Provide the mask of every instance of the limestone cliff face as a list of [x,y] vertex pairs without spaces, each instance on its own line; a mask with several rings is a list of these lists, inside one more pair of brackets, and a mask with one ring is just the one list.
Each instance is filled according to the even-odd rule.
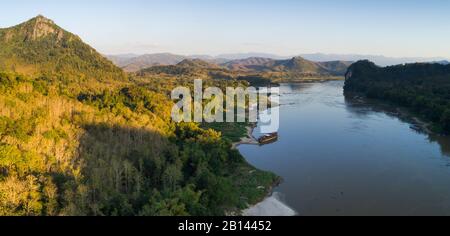
[[70,41],[75,39],[79,39],[79,37],[73,34],[69,33],[57,25],[51,20],[40,15],[27,21],[21,24],[10,28],[0,29],[0,41],[9,42],[19,41],[26,42],[32,42],[41,40],[46,39],[50,39],[59,43],[66,41]]
[[55,35],[59,41],[60,40],[61,40],[64,35],[64,34],[63,30],[58,27],[56,27],[55,23],[51,20],[39,15],[31,21],[29,22],[31,26],[28,30],[27,33],[27,38],[33,40],[34,40],[51,35]]

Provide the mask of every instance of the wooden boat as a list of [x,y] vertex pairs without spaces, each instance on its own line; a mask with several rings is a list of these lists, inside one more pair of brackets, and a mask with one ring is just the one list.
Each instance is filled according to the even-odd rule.
[[263,145],[272,143],[277,141],[278,139],[278,133],[273,133],[269,134],[266,134],[259,138],[258,141],[260,145]]

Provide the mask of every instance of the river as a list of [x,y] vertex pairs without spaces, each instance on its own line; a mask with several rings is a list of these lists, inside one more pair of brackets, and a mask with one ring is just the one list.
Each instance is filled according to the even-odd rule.
[[[416,131],[410,128],[410,124],[390,112],[391,107],[360,99],[356,100],[346,99],[343,94],[343,80],[323,83],[282,84],[280,88],[281,98],[279,140],[275,143],[263,146],[243,145],[238,148],[248,162],[258,168],[270,171],[282,177],[284,182],[274,190],[278,196],[282,196],[283,201],[300,215],[312,216],[319,215],[450,215],[450,139],[443,137],[433,137]],[[260,132],[256,129],[254,135],[259,136]]]

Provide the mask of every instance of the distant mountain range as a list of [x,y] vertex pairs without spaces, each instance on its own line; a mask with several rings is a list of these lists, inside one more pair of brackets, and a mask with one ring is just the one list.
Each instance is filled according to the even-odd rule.
[[253,53],[231,54],[224,54],[216,56],[204,55],[191,55],[187,56],[168,53],[157,53],[155,54],[149,54],[139,55],[131,54],[109,55],[105,56],[108,58],[118,66],[122,68],[128,72],[136,72],[142,69],[154,66],[163,65],[175,65],[186,59],[199,59],[212,64],[223,65],[232,61],[236,60],[240,60],[252,58],[267,58],[273,60],[289,59],[293,57],[286,57],[278,56],[273,54],[261,53]]
[[333,61],[337,60],[350,61],[369,60],[380,66],[386,66],[402,64],[409,63],[424,62],[428,62],[445,61],[445,58],[441,58],[435,57],[436,58],[415,57],[388,57],[380,55],[369,55],[347,54],[325,54],[318,53],[314,54],[302,54],[301,56],[309,60],[316,61]]
[[122,68],[127,72],[136,72],[143,69],[154,66],[165,65],[175,65],[187,59],[199,59],[210,63],[217,64],[221,64],[229,61],[228,59],[218,58],[220,57],[215,58],[211,56],[203,55],[197,55],[187,56],[179,55],[168,53],[158,53],[156,54],[152,54],[136,55],[132,54],[110,55],[105,56],[108,58],[118,66]]
[[292,58],[295,56],[280,56],[275,54],[263,53],[251,52],[249,53],[244,53],[226,54],[222,54],[215,57],[214,56],[215,59],[220,58],[224,58],[230,60],[236,60],[250,58],[254,57],[263,58],[269,58],[279,60]]
[[339,76],[344,75],[347,69],[353,62],[347,61],[339,61],[319,62],[315,62],[305,59],[301,57],[295,57],[290,59],[282,60],[276,60],[269,58],[265,58],[251,57],[253,58],[242,59],[230,61],[222,65],[231,70],[237,70],[253,72],[288,72],[306,75],[324,75]]
[[[343,75],[348,67],[352,63],[349,61],[340,61],[314,62],[300,57],[296,57],[288,59],[277,59],[265,57],[251,57],[242,59],[238,54],[232,55],[221,55],[216,58],[214,57],[203,55],[185,56],[165,53],[159,54],[149,54],[138,56],[133,56],[128,54],[124,55],[108,56],[111,61],[128,72],[136,72],[150,67],[159,66],[174,66],[174,65],[186,67],[188,65],[198,67],[199,64],[208,65],[211,67],[211,65],[218,66],[231,70],[246,72],[293,72],[306,74],[327,75]],[[241,59],[223,59],[222,56],[228,56]],[[247,56],[251,54],[242,54],[242,56]],[[269,56],[266,53],[261,55]],[[194,61],[197,63],[192,63]]]
[[441,60],[443,61],[436,61],[435,63],[441,64],[444,65],[449,65],[450,63],[450,62],[446,60]]
[[269,63],[273,63],[275,60],[271,58],[257,57],[249,57],[251,58],[233,60],[223,63],[222,65],[232,70],[243,70],[241,71],[250,70],[261,70],[265,68]]
[[216,64],[207,62],[207,61],[199,59],[184,59],[184,60],[177,64],[177,66],[181,67],[190,68],[201,68],[205,69],[210,68],[220,68],[220,66]]
[[154,66],[140,70],[137,75],[162,74],[173,76],[195,76],[199,78],[228,79],[237,78],[241,76],[264,78],[271,80],[281,79],[288,82],[291,79],[324,77],[343,76],[352,62],[339,61],[321,62],[315,62],[307,60],[301,57],[296,57],[285,60],[276,60],[269,58],[265,58],[251,57],[253,58],[234,60],[221,64],[217,64],[198,59],[185,59],[176,65]]
[[[262,63],[272,60],[287,60],[297,56],[281,56],[273,54],[259,53],[224,54],[216,56],[202,55],[194,55],[186,56],[167,53],[160,53],[154,54],[137,55],[133,54],[111,55],[107,57],[117,65],[126,71],[131,72],[135,72],[145,68],[157,65],[175,65],[184,60],[185,59],[200,59],[213,64],[223,65],[231,69],[248,69],[248,67],[253,67],[258,66]],[[404,58],[389,57],[378,55],[339,54],[326,54],[316,53],[314,54],[301,54],[299,56],[307,60],[317,62],[343,61],[348,62],[350,61],[355,62],[361,60],[370,60],[380,66],[385,66],[409,63],[422,62],[449,63],[445,58],[403,57]],[[243,64],[247,64],[247,68],[242,68]]]
[[135,72],[148,67],[160,65],[174,65],[189,57],[184,56],[167,53],[159,53],[157,54],[148,54],[136,56],[125,55],[107,56],[110,60],[123,69],[128,72]]

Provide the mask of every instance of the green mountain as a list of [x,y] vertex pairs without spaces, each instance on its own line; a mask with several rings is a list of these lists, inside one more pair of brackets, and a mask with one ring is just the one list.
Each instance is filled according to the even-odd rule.
[[[0,30],[0,216],[33,216],[37,215],[66,216],[125,216],[146,215],[150,216],[219,215],[235,212],[264,198],[277,178],[274,174],[257,170],[249,165],[237,150],[233,150],[231,140],[218,131],[202,127],[196,123],[174,123],[171,119],[172,101],[169,96],[173,88],[181,85],[178,79],[185,75],[176,75],[170,80],[160,80],[154,76],[147,80],[141,80],[130,75],[130,79],[125,79],[123,72],[74,35],[55,25],[51,20],[40,16],[18,26]],[[197,62],[184,62],[179,68],[194,68],[206,64]],[[232,133],[239,138],[246,133],[246,126],[242,124]],[[228,124],[223,128],[231,130]],[[229,84],[224,80],[224,87]]]
[[121,70],[91,47],[83,42],[79,37],[67,31],[56,25],[53,21],[42,16],[38,16],[26,22],[9,28],[0,29],[0,69],[6,71],[10,71],[32,76],[38,76],[42,75],[51,76],[57,76],[69,80],[80,81],[93,79],[101,81],[115,79],[123,79],[124,75]]

